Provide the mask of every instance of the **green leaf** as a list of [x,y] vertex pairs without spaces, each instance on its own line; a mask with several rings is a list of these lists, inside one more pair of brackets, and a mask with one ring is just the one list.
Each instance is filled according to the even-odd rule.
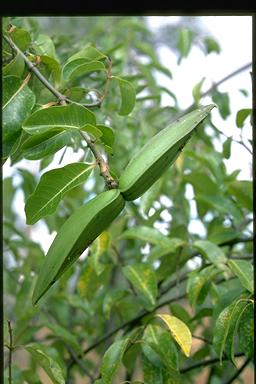
[[244,125],[244,123],[248,116],[250,116],[252,113],[252,109],[248,108],[250,109],[242,109],[237,112],[236,119],[236,124],[238,128],[242,128]]
[[171,374],[169,369],[168,371],[163,364],[162,364],[160,360],[159,363],[153,362],[152,356],[154,352],[149,346],[148,348],[147,355],[145,352],[145,346],[143,349],[142,359],[142,363],[144,378],[144,383],[147,384],[180,384],[182,380],[178,379],[179,376],[176,371],[171,371],[176,373],[174,374],[176,375]]
[[36,54],[42,56],[47,56],[51,57],[55,59],[55,48],[54,44],[52,40],[48,35],[40,34],[39,34],[34,41],[32,45],[33,45],[33,50],[34,48]]
[[113,383],[113,379],[118,369],[121,364],[123,357],[124,354],[129,342],[129,338],[124,338],[126,339],[119,340],[114,342],[108,349],[105,353],[103,357],[103,358],[100,371],[101,371],[102,379],[103,384],[111,384]]
[[200,193],[208,195],[209,194],[213,194],[218,193],[219,189],[218,185],[213,181],[211,177],[209,177],[206,173],[199,171],[194,171],[189,174],[183,176],[184,181],[189,183],[192,184],[192,185],[195,190],[196,194],[200,194]]
[[157,282],[155,274],[153,270],[149,265],[145,264],[135,264],[131,265],[128,265],[122,268],[122,270],[125,276],[131,283],[142,302],[145,308],[149,310],[153,309],[155,304],[158,292],[157,287]]
[[3,75],[6,76],[11,75],[21,77],[24,71],[25,66],[24,61],[21,55],[18,53],[13,60],[3,67]]
[[213,265],[209,266],[208,266],[203,269],[199,271],[198,270],[190,272],[187,284],[187,293],[189,301],[191,305],[191,306],[195,307],[196,304],[202,304],[207,295],[208,291],[205,290],[201,295],[203,287],[210,283],[213,279],[220,271],[216,269]]
[[22,83],[20,79],[16,77],[12,76],[8,76],[3,78],[3,103],[2,112],[3,134],[3,157],[8,157],[16,141],[19,137],[22,131],[22,124],[25,119],[29,116],[33,107],[35,103],[35,96],[27,85],[21,89],[20,88]]
[[61,70],[60,63],[54,58],[49,56],[43,55],[41,55],[40,58],[40,63],[44,64],[50,72],[52,76],[54,83],[58,85],[60,83],[61,77]]
[[222,363],[222,357],[225,350],[230,360],[235,364],[234,357],[234,339],[243,311],[248,304],[248,299],[244,297],[245,298],[241,298],[237,299],[231,304],[222,311],[219,316],[216,322],[215,328],[213,334],[213,346],[220,360],[220,363]]
[[65,384],[65,379],[61,368],[59,364],[51,357],[44,352],[39,344],[35,343],[28,345],[25,348],[31,355],[34,360],[43,368],[54,384]]
[[88,60],[88,61],[97,60],[95,61],[100,60],[106,58],[107,56],[98,50],[94,47],[89,45],[90,46],[87,46],[78,52],[68,58],[67,62],[70,62],[79,58],[84,58]]
[[167,248],[168,248],[169,252],[175,252],[177,248],[182,246],[184,245],[184,241],[178,238],[169,238],[164,235],[158,230],[157,229],[145,226],[138,226],[127,230],[122,233],[121,238],[132,239],[137,239],[154,244]]
[[114,132],[112,128],[108,126],[101,124],[97,124],[96,127],[101,131],[102,135],[100,139],[104,144],[105,145],[112,148],[115,140]]
[[161,327],[154,325],[148,325],[145,330],[143,336],[143,341],[147,344],[158,354],[162,361],[170,371],[178,371],[178,356],[176,348],[171,338],[170,333],[161,329]]
[[224,158],[229,159],[231,154],[231,146],[232,140],[229,136],[223,144],[223,154]]
[[160,191],[162,187],[164,180],[164,178],[163,177],[158,180],[142,195],[141,200],[141,207],[144,213],[147,215],[154,202],[159,197]]
[[21,175],[23,180],[21,184],[21,186],[23,190],[25,196],[25,200],[32,194],[36,186],[36,180],[34,175],[27,170],[18,168],[18,170]]
[[193,247],[197,249],[202,255],[218,268],[221,269],[225,268],[223,264],[227,263],[227,258],[225,254],[220,247],[219,247],[215,244],[207,240],[199,240],[193,243]]
[[51,129],[61,128],[67,130],[77,130],[83,127],[88,124],[96,125],[96,121],[95,116],[91,111],[84,107],[74,104],[62,106],[55,106],[38,110],[31,115],[23,124],[23,129],[32,135],[37,134],[43,133]]
[[77,58],[77,59],[70,61],[69,61],[64,65],[62,73],[64,81],[69,81],[80,76],[97,71],[102,71],[106,70],[104,63],[103,63],[99,61],[89,61],[88,63],[88,60],[84,58]]
[[193,87],[192,92],[193,97],[196,104],[198,104],[201,98],[202,91],[201,90],[203,83],[205,79],[205,77],[203,77],[200,82],[199,82]]
[[112,78],[118,80],[121,96],[121,103],[119,113],[120,116],[125,116],[129,114],[133,109],[135,105],[136,97],[136,93],[134,88],[132,84],[129,82],[119,77],[113,76],[112,77]]
[[220,53],[221,50],[219,45],[217,41],[211,37],[205,37],[204,40],[205,47],[208,54],[212,52]]
[[253,267],[250,262],[243,260],[229,260],[227,264],[231,270],[239,279],[241,283],[249,292],[253,293],[254,289],[253,284]]
[[112,289],[114,290],[109,290],[106,294],[104,298],[103,305],[103,310],[104,314],[108,320],[110,317],[111,311],[113,307],[115,307],[122,298],[128,295],[128,291],[123,289],[117,288]]
[[253,197],[252,182],[248,180],[237,180],[230,182],[228,185],[228,190],[231,195],[235,196],[239,204],[243,207],[244,207],[250,211],[252,211],[253,207]]
[[252,302],[250,305],[247,305],[243,312],[240,320],[238,332],[239,334],[239,343],[242,350],[249,358],[253,359],[254,351],[254,306]]
[[31,41],[31,38],[29,32],[25,30],[20,28],[17,28],[12,31],[10,36],[13,42],[18,46],[20,50],[24,52],[28,47]]
[[108,250],[110,240],[109,235],[107,231],[103,231],[97,238],[93,243],[90,250],[90,256],[88,259],[88,261],[95,271],[97,275],[100,275],[103,271],[105,269],[105,265],[101,263],[100,259],[103,254]]
[[86,132],[90,134],[96,139],[100,138],[102,135],[102,134],[101,130],[97,127],[91,124],[87,124],[81,128],[81,130]]
[[180,54],[178,62],[179,65],[182,59],[183,58],[187,57],[191,48],[192,44],[192,41],[194,34],[192,31],[187,28],[183,28],[179,30],[179,32],[177,46],[178,49]]
[[94,165],[89,165],[82,163],[72,163],[62,167],[64,168],[55,169],[45,173],[41,178],[33,194],[29,198],[26,203],[25,208],[27,224],[33,224],[43,217],[54,213],[60,201],[67,192],[71,189],[84,182],[88,177]]
[[218,194],[220,195],[202,195],[198,194],[197,196],[196,194],[196,200],[200,202],[204,202],[208,204],[219,212],[228,215],[232,215],[237,221],[241,221],[243,217],[240,207],[239,207],[229,198],[225,196]]
[[224,120],[225,119],[231,114],[229,103],[229,94],[227,93],[222,93],[216,90],[215,90],[212,96],[212,98],[213,102],[217,104],[220,114]]
[[170,331],[172,336],[180,347],[183,352],[185,356],[189,357],[192,344],[192,337],[191,333],[189,329],[185,323],[179,319],[173,316],[166,314],[158,314],[154,316],[161,318],[160,319],[164,321]]
[[71,140],[71,136],[69,132],[59,129],[52,129],[41,134],[35,135],[29,138],[22,144],[21,149],[23,153],[24,158],[31,160],[37,160],[55,153],[65,146],[69,144]]
[[45,326],[53,332],[54,337],[57,337],[64,341],[66,345],[67,345],[73,348],[78,354],[82,354],[82,348],[78,342],[78,341],[75,335],[65,328],[57,324],[51,323],[46,323]]
[[191,317],[185,308],[181,305],[177,303],[171,303],[170,306],[171,314],[176,317],[177,317],[184,322],[188,324],[191,319]]

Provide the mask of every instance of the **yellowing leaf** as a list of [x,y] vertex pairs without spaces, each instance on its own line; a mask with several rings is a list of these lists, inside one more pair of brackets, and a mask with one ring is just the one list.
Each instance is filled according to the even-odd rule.
[[176,317],[166,314],[158,314],[155,316],[161,318],[167,326],[169,329],[173,337],[180,347],[185,355],[189,357],[190,352],[192,344],[192,336],[190,331],[186,324]]

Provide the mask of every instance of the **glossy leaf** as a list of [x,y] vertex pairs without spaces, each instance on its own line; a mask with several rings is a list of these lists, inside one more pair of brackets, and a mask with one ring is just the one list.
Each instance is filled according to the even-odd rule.
[[105,145],[112,148],[113,145],[115,140],[114,132],[112,128],[108,126],[101,124],[97,124],[97,126],[96,127],[101,131],[102,135],[100,139],[104,144]]
[[166,314],[158,314],[155,316],[161,318],[167,326],[170,331],[172,336],[178,344],[186,356],[189,357],[192,344],[192,336],[190,331],[186,324],[179,319],[174,316],[173,316]]
[[204,202],[208,204],[219,212],[224,214],[231,215],[238,221],[242,220],[242,213],[240,207],[239,207],[229,198],[220,194],[218,195],[201,195],[201,194],[196,196],[196,200],[200,202]]
[[142,195],[141,200],[141,207],[144,213],[147,215],[154,202],[159,196],[160,191],[164,181],[163,177],[158,180]]
[[239,342],[241,349],[249,358],[253,359],[254,351],[254,335],[255,337],[254,330],[254,307],[253,303],[249,303],[251,304],[247,305],[243,312],[240,320],[238,332],[239,332]]
[[8,76],[3,78],[3,103],[2,112],[3,134],[3,157],[8,157],[16,141],[19,137],[22,131],[22,124],[25,119],[29,116],[33,107],[35,103],[35,97],[33,93],[27,85],[21,89],[21,83],[20,79],[14,76]]
[[216,269],[213,265],[210,266],[208,266],[203,269],[199,271],[194,271],[189,274],[189,276],[187,284],[187,293],[190,304],[194,307],[197,304],[202,304],[208,292],[208,289],[205,293],[204,291],[200,298],[200,293],[201,293],[204,286],[213,281],[213,279],[220,271]]
[[238,128],[242,128],[244,125],[246,118],[252,114],[252,109],[248,108],[250,109],[242,109],[237,112],[236,119],[236,124]]
[[19,54],[17,54],[13,60],[3,67],[3,75],[6,76],[10,75],[15,76],[21,77],[24,71],[25,66],[24,61],[21,55]]
[[224,351],[228,354],[228,356],[233,362],[235,365],[234,356],[234,338],[236,334],[237,330],[243,311],[248,304],[248,299],[244,298],[239,298],[234,301],[221,312],[217,320],[213,334],[213,346],[222,364],[222,358]]
[[37,160],[50,155],[54,154],[66,145],[70,143],[71,139],[70,132],[65,131],[60,129],[52,129],[41,134],[35,135],[29,138],[23,143],[21,147],[23,154],[24,158],[31,160]]
[[104,354],[101,366],[101,370],[102,380],[103,384],[111,384],[113,383],[113,379],[120,365],[121,365],[122,359],[129,342],[129,338],[124,338],[126,339],[119,340],[114,342],[108,349]]
[[82,354],[82,348],[78,342],[78,341],[75,335],[65,328],[57,324],[52,323],[48,323],[44,325],[53,332],[54,337],[57,337],[64,341],[66,345],[67,345],[73,348],[77,353]]
[[158,230],[154,228],[143,226],[136,226],[138,227],[131,228],[127,230],[122,233],[121,238],[133,239],[137,239],[164,247],[168,248],[169,252],[175,252],[177,248],[183,245],[184,245],[184,241],[180,239],[176,238],[169,238],[164,235]]
[[217,104],[219,112],[223,119],[226,119],[230,114],[229,97],[228,93],[222,93],[216,90],[215,90],[212,96],[212,98],[213,102]]
[[223,269],[223,264],[227,263],[227,258],[224,253],[222,249],[215,244],[207,240],[199,240],[195,242],[194,241],[193,245],[202,255],[218,268]]
[[149,324],[143,334],[143,341],[151,347],[159,356],[162,361],[166,366],[166,367],[172,371],[178,371],[178,357],[176,348],[172,340],[170,333],[162,330],[159,326]]
[[253,195],[252,182],[248,180],[235,180],[228,184],[228,189],[229,193],[235,197],[240,205],[244,207],[250,211],[252,211],[253,207]]
[[179,34],[178,38],[177,47],[179,51],[180,55],[178,62],[179,65],[183,57],[187,57],[191,48],[192,44],[193,32],[187,28],[183,28],[179,30]]
[[28,47],[31,41],[31,38],[29,33],[27,30],[19,28],[17,28],[12,31],[10,36],[13,42],[18,46],[20,50],[24,52]]
[[113,76],[112,77],[112,78],[118,80],[119,87],[120,89],[121,99],[121,103],[119,111],[119,115],[121,116],[125,116],[129,114],[133,109],[135,105],[136,97],[135,89],[131,83],[119,77]]
[[108,320],[110,317],[111,311],[118,303],[122,298],[128,295],[128,291],[123,289],[116,288],[110,291],[110,289],[105,296],[103,304],[103,310],[104,314],[107,318]]
[[227,138],[223,144],[223,154],[224,158],[229,159],[231,154],[231,148],[232,140],[229,136],[229,138]]
[[54,106],[49,108],[43,109],[38,110],[31,115],[23,124],[23,129],[31,135],[43,133],[49,130],[59,128],[67,130],[77,130],[82,128],[87,124],[95,125],[96,123],[95,115],[91,111],[84,107],[74,104],[62,106]]
[[67,81],[72,80],[80,76],[97,71],[102,71],[106,70],[105,66],[102,62],[98,61],[88,61],[87,59],[83,58],[77,58],[77,59],[67,62],[63,68],[63,69],[62,73],[64,81]]
[[193,87],[192,92],[193,97],[196,104],[198,104],[201,98],[202,91],[201,90],[203,83],[205,79],[206,78],[203,78]]
[[172,374],[169,369],[168,371],[166,368],[160,361],[159,364],[152,362],[152,355],[154,351],[150,348],[150,349],[147,354],[143,353],[142,356],[142,362],[144,378],[144,383],[147,384],[181,384],[181,381],[178,374],[177,375],[177,371],[172,371]]
[[151,310],[154,306],[156,301],[157,295],[157,282],[155,274],[152,268],[148,265],[140,263],[142,264],[138,264],[128,265],[122,268],[123,273],[130,282],[139,296],[142,302],[146,309]]
[[61,368],[59,364],[51,357],[44,352],[39,344],[34,343],[25,347],[27,351],[31,354],[32,358],[43,368],[54,384],[65,384],[65,381],[63,373]]
[[241,283],[249,292],[253,293],[254,289],[253,284],[253,267],[250,262],[249,262],[245,260],[229,260],[227,264],[231,270],[239,279]]
[[93,169],[93,165],[89,165],[82,163],[71,163],[62,168],[52,170],[46,173],[42,176],[36,189],[27,201],[25,207],[27,224],[33,224],[43,217],[54,213],[60,201],[69,190],[82,183],[87,179]]
[[88,61],[97,60],[95,61],[100,60],[106,58],[107,56],[98,50],[94,47],[90,45],[87,46],[78,52],[68,58],[67,62],[70,62],[79,58],[84,58],[88,60]]
[[43,34],[39,34],[36,38],[33,43],[33,47],[37,55],[49,56],[50,57],[55,58],[55,47],[53,42],[51,38],[47,35]]
[[55,84],[59,84],[61,79],[61,68],[59,62],[54,58],[49,56],[43,55],[41,55],[40,58],[40,63],[44,64],[50,72],[51,75]]
[[107,231],[104,231],[96,238],[91,247],[90,254],[88,261],[95,271],[97,275],[100,275],[103,271],[105,269],[105,265],[101,263],[100,259],[103,255],[108,249],[110,240],[109,235]]
[[221,49],[220,50],[220,46],[216,40],[211,37],[205,37],[204,40],[204,44],[206,48],[206,50],[208,54],[212,52],[220,53]]

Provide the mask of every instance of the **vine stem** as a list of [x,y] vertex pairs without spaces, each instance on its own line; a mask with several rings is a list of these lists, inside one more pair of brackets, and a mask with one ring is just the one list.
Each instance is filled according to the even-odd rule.
[[8,383],[11,384],[12,384],[12,360],[13,342],[13,335],[12,331],[11,322],[10,320],[7,320],[8,325],[9,339],[9,347],[8,345],[9,352],[8,369]]

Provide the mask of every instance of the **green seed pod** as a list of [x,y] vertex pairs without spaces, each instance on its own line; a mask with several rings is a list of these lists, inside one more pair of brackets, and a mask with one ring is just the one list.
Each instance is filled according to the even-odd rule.
[[41,268],[33,294],[32,302],[34,306],[39,300],[60,277],[79,257],[82,253],[110,224],[119,214],[124,207],[125,202],[118,189],[113,189],[108,191],[103,192],[78,209],[68,218],[59,231],[49,249]]
[[119,180],[119,188],[125,200],[134,200],[141,196],[163,173],[178,157],[182,149],[191,136],[193,131],[199,123],[201,123],[210,112],[215,105],[212,104],[207,106],[201,107],[185,115],[174,122],[151,138],[137,154],[131,159]]

